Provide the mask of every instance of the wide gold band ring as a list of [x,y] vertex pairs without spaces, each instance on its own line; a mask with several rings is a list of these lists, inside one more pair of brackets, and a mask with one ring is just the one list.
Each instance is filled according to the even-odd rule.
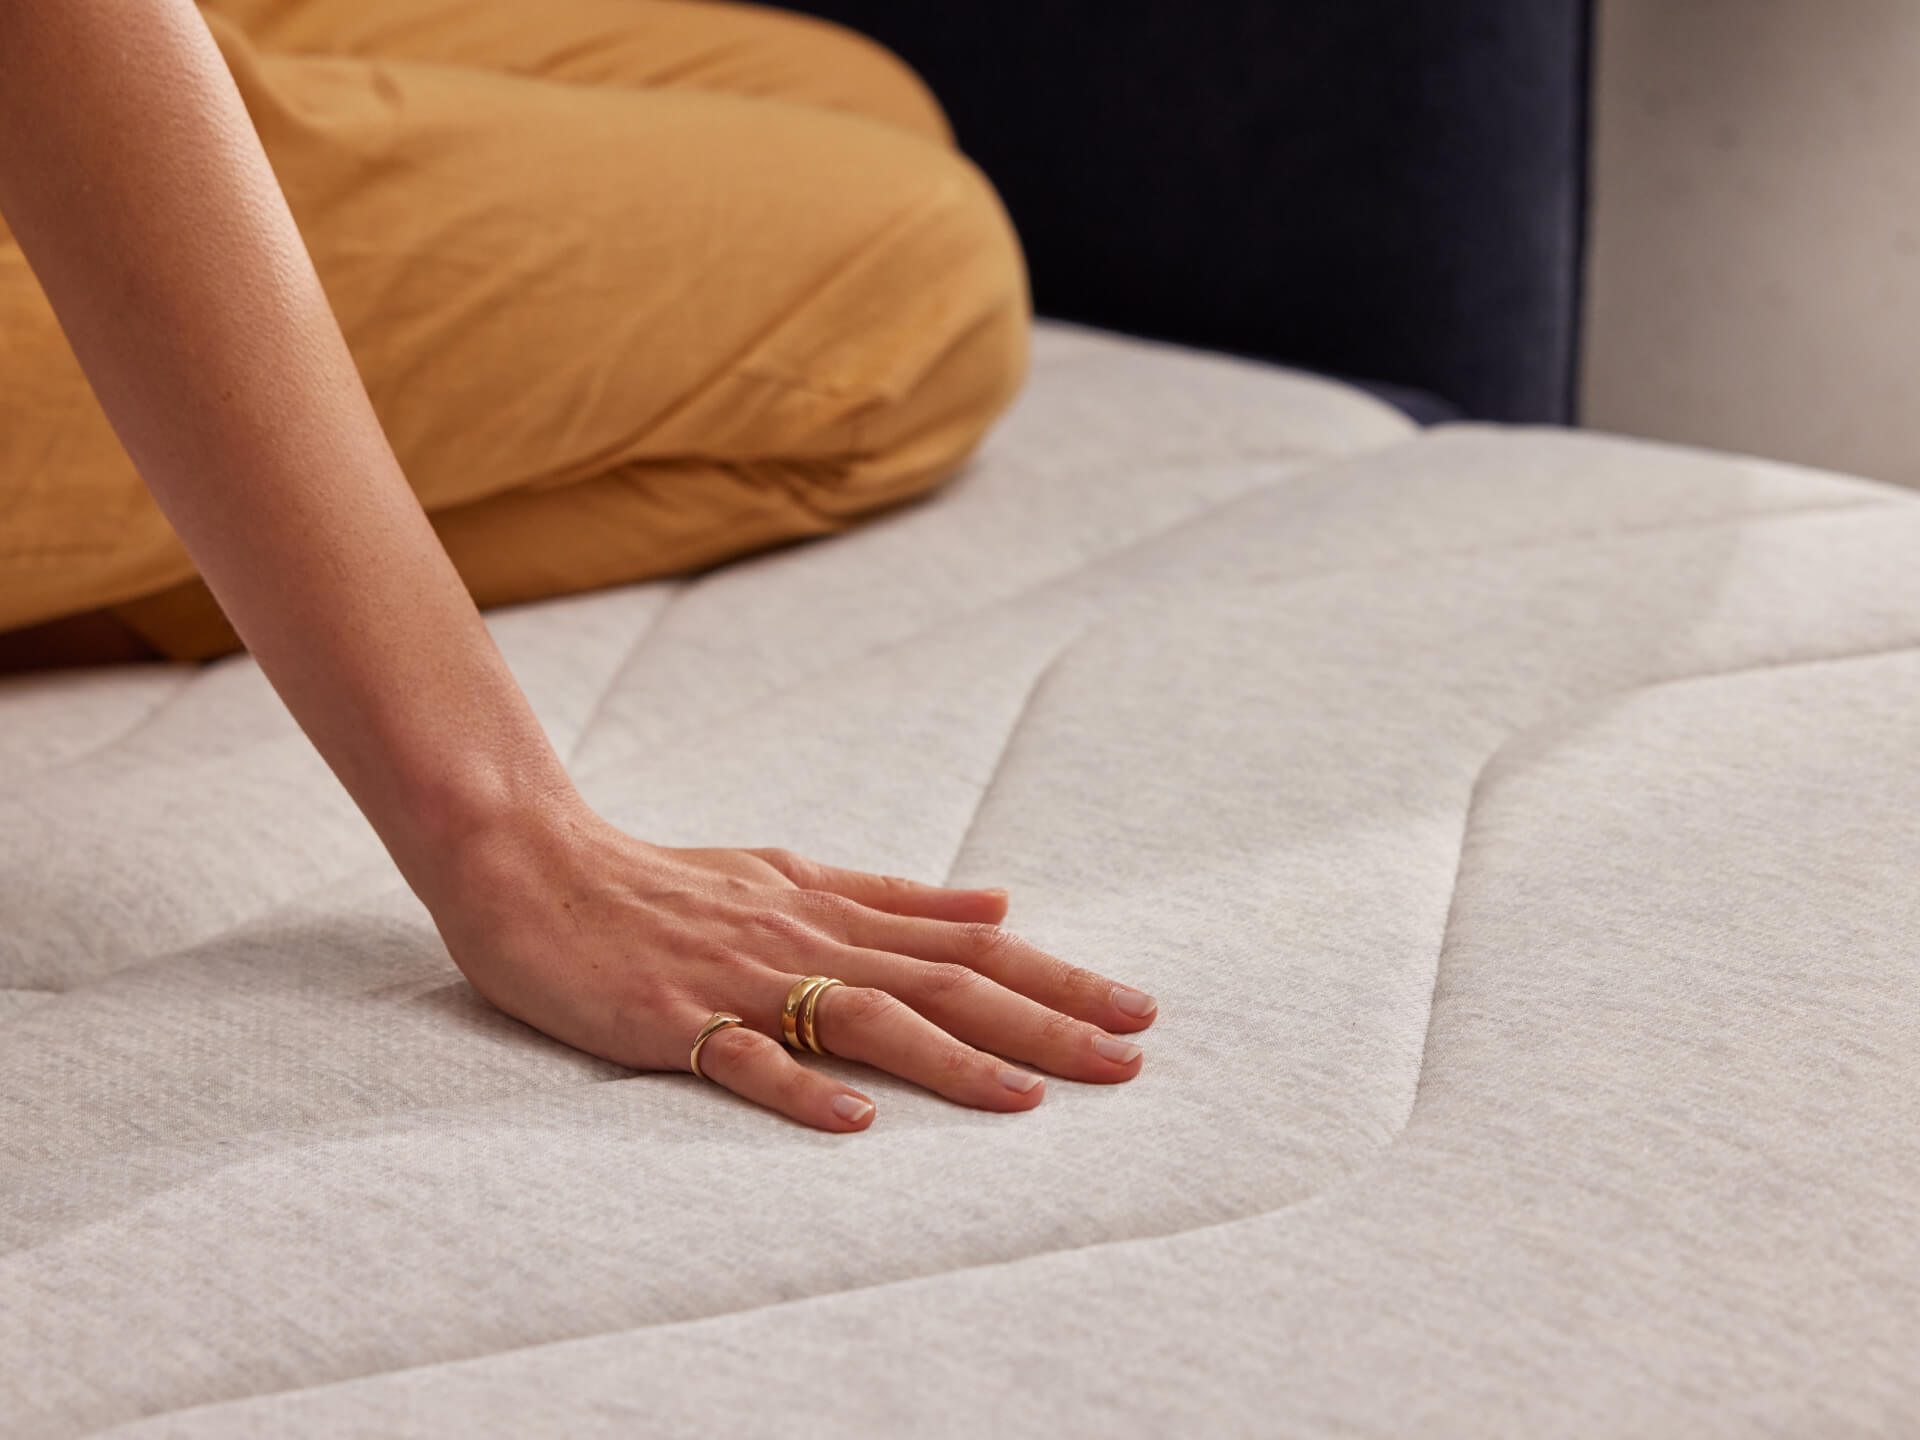
[[729,1013],[715,1011],[696,1036],[691,1049],[690,1062],[692,1073],[702,1079],[706,1079],[700,1067],[700,1053],[703,1046],[713,1035],[726,1028],[745,1024],[741,1016]]
[[797,1052],[828,1053],[819,1042],[815,1021],[818,997],[827,990],[845,983],[832,977],[814,975],[802,978],[790,989],[782,1010],[782,1033],[785,1044]]

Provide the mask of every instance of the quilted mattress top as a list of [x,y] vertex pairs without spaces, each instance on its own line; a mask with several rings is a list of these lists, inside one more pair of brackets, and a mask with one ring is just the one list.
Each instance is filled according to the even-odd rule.
[[1061,328],[1042,328],[1031,389],[967,474],[931,500],[846,535],[668,583],[503,612],[491,624],[590,800],[659,843],[786,845],[834,863],[1011,888],[1015,930],[1160,998],[1142,1077],[1117,1089],[1052,1082],[1046,1104],[1017,1117],[971,1112],[865,1071],[880,1117],[856,1137],[809,1132],[686,1075],[634,1074],[554,1044],[476,999],[363,823],[249,662],[17,681],[0,688],[0,1435],[344,1434],[1905,1434],[1920,1418],[1920,498],[1851,478],[1580,433],[1457,427],[1421,432],[1358,392],[1289,373]]

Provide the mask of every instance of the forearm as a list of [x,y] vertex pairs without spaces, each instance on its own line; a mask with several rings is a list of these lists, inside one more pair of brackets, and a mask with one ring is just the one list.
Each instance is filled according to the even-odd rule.
[[823,865],[785,851],[672,850],[639,841],[594,816],[580,802],[391,455],[231,79],[189,0],[0,0],[0,202],[121,439],[243,639],[430,907],[449,952],[481,995],[543,1032],[634,1069],[693,1069],[695,1036],[708,1033],[697,1073],[806,1124],[841,1133],[869,1125],[875,1106],[830,1071],[805,1067],[778,1040],[798,973],[834,976],[803,1012],[816,1049],[881,1066],[971,1107],[1028,1111],[1044,1096],[1041,1078],[1002,1057],[1024,1058],[1086,1083],[1120,1083],[1139,1073],[1141,1050],[1110,1035],[1151,1024],[1151,999],[1030,947],[999,929],[1006,893],[947,889]]
[[372,822],[417,889],[464,838],[513,816],[571,803],[566,776],[409,488],[376,420],[292,219],[225,67],[190,0],[0,0],[0,204],[125,447],[237,630],[297,719]]

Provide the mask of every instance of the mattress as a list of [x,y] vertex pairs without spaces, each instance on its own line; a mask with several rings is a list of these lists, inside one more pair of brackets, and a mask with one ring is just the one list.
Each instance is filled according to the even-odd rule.
[[975,1113],[832,1058],[880,1107],[868,1133],[806,1131],[686,1074],[635,1074],[551,1042],[476,998],[357,814],[247,660],[12,681],[0,688],[0,1433],[10,1436],[948,1434],[1911,1435],[1920,1412],[1920,497],[1843,476],[1584,433],[1458,425],[1423,431],[1361,392],[1288,372],[1060,327],[1041,327],[1030,389],[969,470],[935,497],[850,533],[669,582],[497,613],[489,623],[590,801],[659,843],[785,845],[834,863],[1011,888],[1013,929],[1160,998],[1141,1078],[1118,1088],[1055,1081],[1031,1114]]

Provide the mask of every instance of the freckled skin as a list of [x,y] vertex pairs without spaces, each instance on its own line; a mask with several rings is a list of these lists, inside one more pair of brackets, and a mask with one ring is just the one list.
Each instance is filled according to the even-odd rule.
[[264,673],[378,832],[474,986],[505,1010],[573,1045],[636,1067],[688,1070],[691,1039],[716,1009],[747,1021],[713,1035],[700,1056],[707,1077],[807,1124],[841,1132],[866,1128],[874,1110],[833,1103],[859,1092],[800,1065],[777,1041],[781,1002],[800,975],[831,974],[847,983],[821,995],[818,1020],[828,1048],[923,1083],[960,1103],[1011,1112],[1038,1105],[1046,1087],[1002,1055],[1086,1082],[1131,1080],[1141,1057],[1107,1058],[1093,1042],[1152,1024],[1152,1001],[1006,936],[1004,892],[946,889],[823,866],[780,850],[670,850],[624,835],[580,799],[445,555],[386,442],[240,98],[191,0],[0,0],[0,206],[127,451]]

